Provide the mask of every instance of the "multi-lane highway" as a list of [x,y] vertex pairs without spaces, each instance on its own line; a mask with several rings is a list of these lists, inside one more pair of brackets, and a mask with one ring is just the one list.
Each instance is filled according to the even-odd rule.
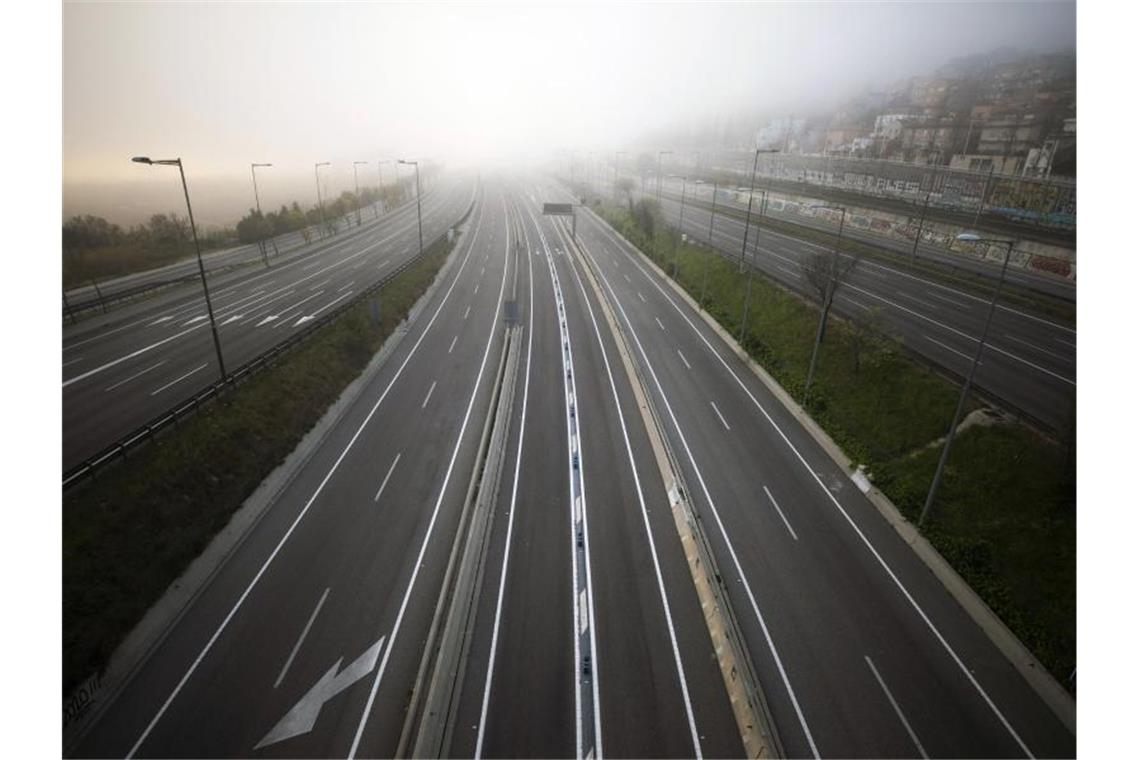
[[[834,307],[837,313],[846,316],[878,307],[885,328],[920,356],[962,378],[966,375],[984,324],[989,299],[896,266],[863,259],[839,288]],[[1076,389],[1076,330],[1017,306],[998,304],[975,382],[976,386],[1007,407],[1063,434],[1074,422]],[[829,248],[752,225],[749,230],[747,260],[769,277],[798,292],[810,292],[801,270],[811,255]],[[729,256],[740,257],[745,228],[744,221],[718,212],[714,222],[711,211],[687,203],[684,210],[684,231],[695,240],[709,244]],[[675,227],[681,222],[680,204],[665,194],[661,199],[666,222]]]
[[[63,367],[64,471],[68,470],[220,377],[200,283],[196,279],[172,291],[64,330]],[[419,243],[415,203],[411,203],[366,224],[275,258],[269,267],[244,268],[210,277],[210,294],[227,371],[232,370],[284,339],[315,317],[345,301],[417,254]],[[475,182],[470,178],[446,183],[423,199],[425,244],[456,223],[471,205]]]
[[391,756],[396,749],[457,529],[504,338],[504,300],[517,300],[523,345],[486,558],[448,753],[454,756],[735,756],[743,753],[740,735],[632,386],[587,268],[599,282],[681,467],[787,751],[792,756],[1061,756],[1075,753],[1073,737],[839,469],[718,337],[629,246],[590,213],[579,216],[577,246],[563,223],[541,216],[542,202],[568,200],[554,184],[528,176],[483,182],[451,263],[397,347],[275,496],[263,515],[123,683],[101,698],[86,729],[66,750],[74,756]]
[[596,266],[646,375],[715,550],[771,704],[786,751],[793,756],[1070,756],[1076,741],[839,468],[716,335],[614,232],[587,212],[577,222],[585,257]]

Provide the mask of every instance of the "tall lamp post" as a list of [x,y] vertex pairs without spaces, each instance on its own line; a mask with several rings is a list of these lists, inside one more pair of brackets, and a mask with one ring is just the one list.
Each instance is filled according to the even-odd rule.
[[180,158],[163,160],[153,160],[148,157],[132,157],[133,162],[151,165],[165,165],[178,166],[184,191],[201,280],[220,373],[221,380],[226,380],[226,372],[219,338],[209,293],[207,281],[195,224],[182,162]]
[[354,184],[355,192],[356,215],[357,219],[357,227],[361,226],[360,199],[359,183],[357,173],[357,165],[367,165],[368,161],[353,161]]
[[687,176],[675,175],[670,175],[670,178],[682,178],[682,193],[679,216],[679,233],[681,237],[674,255],[672,276],[675,280],[677,275],[680,246],[684,238],[684,231],[683,226],[685,202],[686,198]]
[[1002,290],[1014,242],[1013,240],[983,238],[972,232],[958,234],[957,239],[964,242],[981,243],[995,243],[1005,245],[1006,249],[999,280],[992,295],[983,329],[966,378],[962,388],[958,402],[919,520],[919,526],[923,525],[933,505],[954,437],[966,404],[980,360],[998,299]]
[[839,251],[847,210],[844,206],[821,204],[813,204],[808,208],[817,209],[841,210],[841,219],[833,252],[832,265],[828,280],[823,304],[821,306],[821,314],[810,360],[803,396],[803,406],[807,404],[808,393],[813,379],[819,349],[821,344],[827,317],[835,294]]
[[322,162],[314,164],[314,170],[319,211],[320,225],[319,234],[323,240],[325,224],[323,209],[323,201],[321,196],[319,176],[319,167],[330,165],[330,162]]
[[421,256],[423,252],[422,220],[421,209],[420,189],[419,168],[419,160],[408,160],[400,159],[399,164],[415,165],[416,179],[416,191],[417,213],[417,220],[419,232],[419,250]]
[[[263,220],[256,177],[255,169],[261,167],[272,167],[273,163],[251,163],[251,173],[255,198],[256,209],[259,217],[259,222]],[[263,256],[264,264],[268,267],[267,251],[264,239],[263,238],[258,241]],[[275,251],[276,253],[276,246],[274,242]]]
[[776,153],[776,149],[768,149],[762,150],[758,148],[755,150],[753,167],[751,177],[748,208],[746,214],[746,223],[743,240],[739,268],[740,273],[744,271],[744,267],[747,243],[750,226],[750,219],[755,189],[756,171],[757,173],[759,155],[762,153]]
[[670,150],[671,151],[658,151],[657,180],[657,200],[660,204],[661,194],[661,160],[663,155],[670,155],[674,152]]

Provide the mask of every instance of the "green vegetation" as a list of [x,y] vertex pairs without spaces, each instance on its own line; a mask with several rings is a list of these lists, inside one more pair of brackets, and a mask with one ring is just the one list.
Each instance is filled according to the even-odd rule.
[[[188,220],[175,214],[154,214],[148,222],[125,229],[98,216],[76,216],[64,223],[62,230],[63,266],[63,285],[65,289],[84,285],[94,280],[122,275],[166,265],[192,254],[194,250]],[[236,241],[232,230],[198,234],[203,252],[231,245]]]
[[65,695],[89,675],[104,668],[111,653],[173,581],[186,569],[268,474],[281,463],[365,366],[435,278],[453,246],[444,239],[432,246],[423,257],[379,290],[381,317],[377,325],[368,301],[362,302],[267,368],[95,479],[63,494],[63,688]]
[[[1052,442],[1016,423],[969,427],[956,439],[934,511],[924,531],[930,541],[1063,684],[1075,667],[1075,459],[1073,447]],[[896,341],[877,332],[874,312],[846,321],[831,317],[807,405],[808,411],[853,460],[866,465],[878,485],[912,521],[917,521],[940,449],[935,443],[946,433],[960,387],[907,355]],[[734,336],[739,336],[749,277],[740,273],[737,263],[692,242],[682,245],[676,231],[664,225],[656,202],[643,200],[631,205],[598,204],[594,210],[671,275],[695,298],[702,301],[709,314]],[[741,345],[797,400],[801,399],[819,313],[817,306],[757,273],[752,276],[748,316]]]
[[[962,289],[980,296],[989,296],[993,289],[993,280],[969,270],[930,260],[921,256],[913,261],[909,255],[861,242],[844,236],[839,247],[842,251],[869,259]],[[1070,326],[1075,325],[1076,313],[1075,303],[1051,297],[1007,281],[1002,295],[1003,301],[1010,305],[1027,309]],[[795,238],[829,247],[836,246],[836,235],[831,232],[815,229],[770,215],[758,216],[758,206],[753,210],[752,224]],[[743,220],[747,212],[717,203],[717,214],[730,216]],[[706,210],[711,209],[711,203],[689,199],[687,203],[698,205]]]

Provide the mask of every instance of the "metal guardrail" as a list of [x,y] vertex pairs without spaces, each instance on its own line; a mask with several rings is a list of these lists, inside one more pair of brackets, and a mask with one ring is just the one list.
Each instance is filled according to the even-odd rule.
[[[329,324],[370,297],[419,260],[421,256],[447,237],[446,230],[426,244],[424,249],[363,290],[359,294],[243,364],[224,378],[218,380],[175,405],[171,409],[139,427],[92,457],[64,473],[62,484],[64,490],[95,474],[98,470],[146,442],[153,440],[156,433],[195,413],[205,403],[217,397],[225,390],[248,378],[283,354],[306,340],[321,328]],[[460,225],[470,216],[475,204],[474,198],[465,212],[451,227]]]

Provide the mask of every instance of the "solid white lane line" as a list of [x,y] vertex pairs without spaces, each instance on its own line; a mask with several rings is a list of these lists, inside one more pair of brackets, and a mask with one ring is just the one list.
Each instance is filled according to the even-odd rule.
[[[748,578],[743,569],[705,481],[676,416],[636,331],[617,295],[606,277],[602,274],[602,279],[630,334],[662,400],[668,415],[685,451],[686,456],[694,470],[706,501],[709,506],[733,564],[733,568],[740,579],[782,680],[786,692],[796,714],[813,756],[818,759],[820,755],[789,679],[757,601]],[[640,269],[640,264],[634,260],[633,264]]]
[[[737,384],[761,413],[795,457],[807,471],[818,487],[849,525],[863,544],[873,556],[893,583],[941,645],[1005,729],[1028,757],[1032,758],[1033,754],[996,704],[977,680],[973,674],[911,594],[847,511],[784,432],[739,376],[695,325],[658,283],[651,278],[638,262],[634,262],[641,272],[668,301],[717,360],[733,378]],[[610,236],[622,251],[632,259],[638,253],[628,253],[622,243]],[[660,383],[655,382],[664,398],[664,392],[660,390]],[[743,573],[737,564],[738,573],[743,577]],[[698,470],[698,480],[703,481]],[[602,228],[604,234],[609,235],[608,231]],[[665,405],[669,408],[668,400]],[[799,713],[798,702],[796,708]],[[644,357],[644,351],[640,350]]]
[[897,702],[885,683],[872,661],[870,657],[865,655],[864,658],[873,675],[885,694],[900,721],[923,758],[929,758],[929,756],[909,723],[903,713]]
[[[948,351],[957,355],[967,360],[972,361],[973,357],[929,336],[923,335],[926,339]],[[978,366],[983,366],[983,363],[979,359]]]
[[[528,274],[528,302],[527,357],[519,434],[504,549],[504,555],[500,574],[490,647],[474,756],[475,760],[481,760],[485,729],[497,653],[498,641],[513,532],[513,526],[520,478],[521,462],[527,417],[534,323],[534,302],[532,256],[527,256]],[[524,249],[530,249],[525,225],[520,225],[524,235]]]
[[939,309],[933,305],[904,291],[896,289],[896,295],[901,296],[919,304],[934,311],[938,311]]
[[655,316],[654,318],[659,327],[662,331],[665,331],[665,327],[658,317]]
[[776,268],[794,277],[799,277],[800,273],[785,266],[779,264],[775,264]]
[[421,409],[425,408],[436,386],[437,381],[433,381],[421,405]]
[[[340,465],[373,417],[409,362],[415,354],[445,305],[459,280],[459,276],[465,267],[470,254],[470,246],[442,300],[421,334],[388,384],[322,480],[242,593],[136,741],[126,756],[128,760],[134,756],[204,659],[257,584]],[[473,233],[477,235],[481,226],[482,210]]]
[[378,502],[378,501],[390,478],[402,455],[402,451],[397,454],[378,489],[374,497],[374,502]]
[[458,338],[458,334],[456,334],[450,344],[447,353],[451,354],[456,344]]
[[80,361],[85,357],[79,356],[81,357],[76,357],[72,359],[62,363],[61,368],[65,368],[70,365]]
[[676,349],[679,356],[687,369],[691,370],[691,366],[680,349]]
[[185,335],[204,326],[206,323],[199,323],[194,326],[118,358],[63,382],[62,387],[65,388],[74,383],[94,375],[111,367],[138,356]]
[[330,589],[326,588],[323,593],[303,629],[281,671],[273,685],[274,689],[278,688],[287,672],[325,601],[329,593]]
[[714,402],[710,400],[710,404],[713,410],[726,430],[731,430],[728,424],[718,408]]
[[1059,342],[1071,348],[1076,349],[1076,345],[1075,342],[1071,342],[1067,340],[1059,338],[1054,338]]
[[849,303],[866,311],[870,311],[870,307],[863,304],[848,297],[844,295],[837,295],[836,297]]
[[341,292],[351,287],[355,282],[355,280],[351,280],[345,285],[338,289],[336,292]]
[[[577,263],[571,257],[571,267],[588,310],[604,363],[616,412],[621,428],[630,468],[632,472],[651,556],[667,629],[669,633],[672,653],[684,704],[695,758],[699,760],[702,756],[700,737],[693,712],[683,664],[678,645],[670,606],[666,592],[654,538],[631,444],[621,408],[617,389],[604,341],[587,291],[579,273]],[[564,236],[564,229],[558,232]]]
[[106,388],[105,391],[111,391],[140,376],[160,366],[166,362],[166,360],[162,360],[148,367],[122,380],[121,380]]
[[798,541],[798,537],[779,505],[766,485],[763,488],[769,500],[777,512],[784,523],[787,529],[793,538]]
[[204,363],[176,379],[151,392],[149,395],[154,396],[171,387],[181,381],[189,377],[209,365]]
[[926,295],[951,304],[959,308],[969,308],[968,305],[961,302],[955,299],[944,296],[933,291],[927,290]]
[[[498,327],[509,266],[504,266],[500,289],[491,321],[484,352],[449,463],[422,542],[403,596],[383,655],[357,728],[348,756],[349,760],[355,757],[368,718],[372,712],[373,705],[391,653],[398,636],[406,610],[420,570],[424,564],[423,559],[434,533],[434,529],[467,428],[486,367],[490,352]],[[507,240],[504,257],[509,258],[509,223],[504,212],[504,221]]]
[[[852,283],[848,283],[848,287],[888,304],[898,309],[913,315],[974,342],[978,342],[978,338],[971,336],[964,332],[888,299],[858,287]],[[985,348],[1001,354],[1033,368],[1075,387],[1075,381],[1001,348],[988,341]]]
[[1030,342],[1005,332],[1006,338],[1015,342],[1020,343],[1030,348],[1063,362],[1071,362],[1074,358],[1062,355],[1044,348],[1035,343]]

